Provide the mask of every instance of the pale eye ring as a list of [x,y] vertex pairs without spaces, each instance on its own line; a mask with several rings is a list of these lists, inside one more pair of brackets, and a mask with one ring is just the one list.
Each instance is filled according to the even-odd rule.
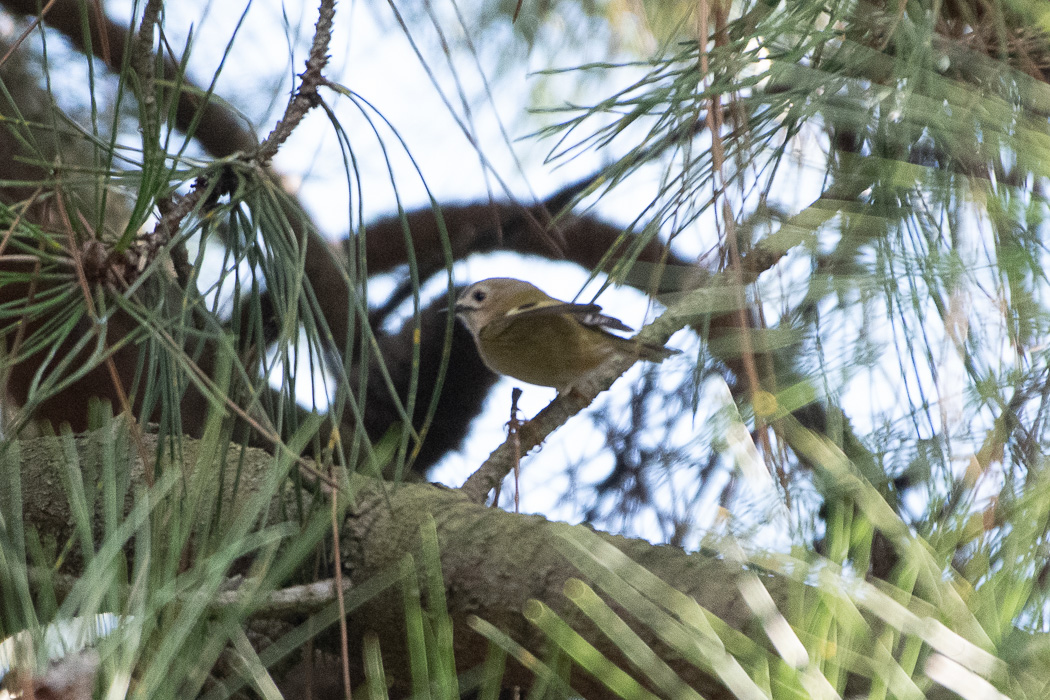
[[474,291],[472,295],[473,299],[477,302],[483,302],[486,297],[486,293],[482,290],[479,289]]

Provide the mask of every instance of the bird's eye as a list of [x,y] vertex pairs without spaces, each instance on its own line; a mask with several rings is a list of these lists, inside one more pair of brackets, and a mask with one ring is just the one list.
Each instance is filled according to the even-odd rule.
[[479,289],[474,291],[472,295],[473,299],[477,302],[483,302],[487,296],[485,291]]

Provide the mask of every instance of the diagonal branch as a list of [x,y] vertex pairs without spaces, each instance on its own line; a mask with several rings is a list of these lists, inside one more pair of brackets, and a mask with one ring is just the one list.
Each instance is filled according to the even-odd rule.
[[331,38],[332,23],[335,15],[334,0],[322,0],[319,9],[319,18],[315,26],[315,32],[305,72],[301,74],[302,82],[296,93],[289,102],[284,115],[261,145],[254,157],[261,166],[265,167],[276,154],[281,145],[287,140],[308,111],[320,103],[318,89],[325,81],[322,71],[328,60],[327,53]]
[[[622,355],[610,361],[575,386],[572,391],[560,394],[534,418],[522,426],[515,440],[508,440],[498,447],[474,474],[470,476],[460,489],[474,503],[483,502],[488,494],[513,468],[519,450],[525,453],[538,446],[554,431],[586,407],[638,361],[637,357]],[[655,320],[641,329],[635,338],[639,343],[664,345],[673,334],[689,325],[694,324],[712,308],[712,290],[725,288],[715,279],[705,286],[686,293]],[[768,257],[764,263],[771,267],[778,258]]]
[[[327,53],[331,38],[331,30],[335,12],[333,0],[322,0],[319,9],[319,18],[316,24],[313,43],[299,89],[289,102],[284,115],[261,145],[246,159],[262,168],[266,168],[281,146],[291,135],[306,113],[319,103],[318,88],[325,80],[321,72],[327,62]],[[155,229],[155,233],[161,234],[161,240],[166,241],[177,230],[182,219],[192,211],[206,194],[210,196],[214,189],[200,177],[191,193],[179,199],[178,203],[168,205]]]

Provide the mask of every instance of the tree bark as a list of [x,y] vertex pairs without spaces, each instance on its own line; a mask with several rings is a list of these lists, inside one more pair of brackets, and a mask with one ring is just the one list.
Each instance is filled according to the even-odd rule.
[[[433,484],[390,484],[355,475],[350,478],[352,497],[341,530],[341,563],[351,584],[357,586],[402,564],[408,553],[423,563],[421,532],[431,521],[436,532],[448,611],[453,627],[455,660],[460,673],[484,661],[489,643],[470,626],[475,616],[496,626],[542,659],[546,645],[542,634],[522,613],[531,599],[544,603],[611,659],[627,669],[626,658],[577,611],[563,592],[569,579],[590,579],[566,557],[564,541],[599,538],[695,601],[736,630],[747,632],[755,620],[736,583],[745,572],[743,565],[711,553],[689,554],[678,548],[610,535],[532,515],[519,515],[474,504],[458,491]],[[0,477],[6,485],[16,456],[23,488],[22,509],[25,524],[62,543],[75,534],[61,475],[65,469],[61,438],[26,439],[12,444],[0,467]],[[358,661],[365,633],[378,635],[389,677],[408,680],[403,591],[392,587],[349,615],[350,657]],[[222,513],[235,513],[237,500],[262,487],[274,467],[275,457],[263,450],[233,446],[227,458],[241,470],[226,469],[228,483],[221,485],[215,468],[215,492]],[[732,697],[717,680],[666,651],[645,621],[635,620],[613,605],[642,638],[706,698]],[[114,440],[113,430],[85,434],[75,438],[81,468],[86,475],[97,473],[103,440]],[[145,484],[145,471],[136,451],[118,443],[118,462],[128,465],[125,512],[130,509],[135,490]],[[200,442],[186,438],[182,446],[182,461],[165,468],[208,469],[216,465],[201,460]],[[301,511],[287,488],[271,503],[270,525],[279,517],[295,520]],[[572,676],[573,688],[588,698],[608,695],[602,683],[580,671]],[[764,582],[779,607],[791,582],[764,575]],[[531,675],[511,662],[505,679],[508,684],[529,686]],[[320,637],[317,644],[335,653],[338,636],[334,634]],[[10,523],[10,496],[0,495],[0,510]],[[79,557],[69,556],[66,569],[75,576]],[[95,498],[97,524],[102,522],[102,498]],[[156,440],[146,435],[147,452],[155,454]],[[240,479],[234,497],[233,478]]]

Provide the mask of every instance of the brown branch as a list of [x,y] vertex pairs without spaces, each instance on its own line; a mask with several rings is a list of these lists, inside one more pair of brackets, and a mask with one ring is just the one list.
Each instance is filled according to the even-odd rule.
[[260,165],[266,166],[276,154],[281,145],[287,140],[308,111],[320,103],[318,89],[325,81],[322,71],[328,60],[327,53],[331,38],[331,30],[335,12],[333,0],[322,0],[319,9],[319,18],[315,26],[315,32],[305,72],[301,74],[302,82],[296,93],[289,102],[284,115],[260,146],[255,156]]
[[[366,635],[378,634],[390,677],[402,687],[408,676],[401,591],[389,581],[408,554],[421,552],[421,526],[428,521],[438,534],[440,561],[458,668],[468,669],[484,658],[489,644],[472,630],[471,622],[476,616],[496,625],[535,653],[541,653],[545,638],[522,613],[528,600],[537,599],[560,614],[571,614],[572,604],[563,593],[566,582],[574,578],[590,579],[559,542],[594,543],[612,547],[702,605],[729,626],[723,635],[747,644],[741,633],[755,619],[735,582],[748,575],[743,564],[711,554],[688,555],[680,549],[598,533],[533,516],[523,516],[472,504],[456,491],[427,484],[401,484],[394,488],[360,475],[350,475],[354,501],[342,524],[339,562],[350,577],[343,589],[353,596],[357,590],[373,592],[357,596],[347,620],[350,648],[359,650]],[[22,511],[26,524],[54,541],[66,541],[75,528],[57,471],[65,468],[58,438],[17,441],[22,483],[36,485],[23,493]],[[200,511],[202,525],[218,512],[235,519],[246,495],[272,481],[273,457],[262,450],[232,446],[225,456],[204,451],[200,442],[187,438],[182,442],[181,461],[198,469],[214,467],[215,481],[212,492],[222,502]],[[315,609],[334,598],[331,580],[275,592],[258,601],[240,590],[219,593],[212,606],[261,606],[254,616],[283,618]],[[267,524],[297,526],[312,503],[299,503],[293,489],[278,490],[263,519]],[[713,700],[726,700],[731,696],[707,673],[674,657],[668,659],[688,682]],[[48,569],[39,584],[67,591],[84,562],[74,549],[64,559],[61,573]],[[125,442],[117,441],[117,458],[129,466],[130,494],[140,493],[150,463],[144,463]],[[101,443],[114,441],[113,431],[96,431],[75,438],[81,464],[98,464]],[[601,684],[577,671],[571,682],[586,697],[602,697]],[[608,657],[623,661],[615,646],[594,629],[581,631]],[[786,600],[789,580],[767,577],[765,582],[778,604]],[[511,665],[505,682],[528,687],[530,675],[519,666]],[[317,637],[317,646],[338,655],[338,633]],[[104,498],[93,502],[98,541],[102,541]],[[642,624],[636,627],[647,643],[661,649],[653,631]],[[149,455],[157,455],[155,435],[146,435]],[[221,459],[240,465],[238,469],[219,470]],[[133,506],[133,497],[120,504],[126,514]],[[178,502],[184,494],[174,493],[169,495]],[[134,556],[133,544],[128,543],[128,556]],[[353,662],[360,665],[360,654],[353,654]]]
[[144,145],[144,153],[151,153],[154,139],[159,139],[159,122],[152,48],[154,31],[157,25],[163,5],[162,0],[149,0],[144,10],[139,30],[134,40],[130,64],[138,79],[138,96],[143,111],[142,118],[142,139],[151,143]]
[[[280,148],[288,139],[307,112],[319,103],[318,87],[324,83],[322,71],[327,62],[327,53],[331,38],[331,29],[335,13],[333,0],[322,0],[319,9],[319,18],[316,24],[313,42],[299,89],[287,105],[285,113],[265,140],[247,159],[264,170]],[[222,183],[209,183],[206,178],[199,178],[190,194],[179,198],[164,211],[154,230],[155,239],[162,244],[172,237],[184,218],[196,207],[204,195],[212,192],[212,188]],[[159,0],[151,0],[150,7],[156,1],[159,5]],[[140,46],[144,42],[140,33]],[[146,28],[146,18],[142,27]]]
[[[611,361],[575,386],[571,392],[560,394],[534,418],[523,425],[516,436],[517,446],[510,438],[492,452],[486,462],[459,488],[472,502],[483,503],[489,492],[514,468],[515,454],[525,454],[542,443],[551,433],[588,406],[602,392],[606,390],[638,360],[630,356],[622,356]],[[724,293],[739,273],[741,284],[750,284],[764,271],[772,267],[786,251],[778,252],[757,247],[751,256],[742,260],[739,268],[712,278],[701,287],[683,294],[659,317],[641,329],[635,337],[641,343],[664,345],[673,334],[685,327],[697,325],[701,319],[709,316],[711,309],[717,306],[713,297],[716,293]],[[721,314],[731,321],[736,314]]]
[[[638,361],[637,357],[625,355],[615,358],[575,385],[571,391],[560,394],[534,418],[522,425],[515,435],[497,448],[474,474],[470,476],[460,489],[472,502],[481,503],[485,501],[487,494],[513,470],[519,454],[528,452],[539,445],[555,430],[592,403],[598,394],[606,390],[623,374]],[[687,295],[662,314],[658,319],[647,325],[635,336],[640,343],[664,345],[673,333],[696,321],[699,315],[697,309],[707,307],[708,289],[699,289]]]

